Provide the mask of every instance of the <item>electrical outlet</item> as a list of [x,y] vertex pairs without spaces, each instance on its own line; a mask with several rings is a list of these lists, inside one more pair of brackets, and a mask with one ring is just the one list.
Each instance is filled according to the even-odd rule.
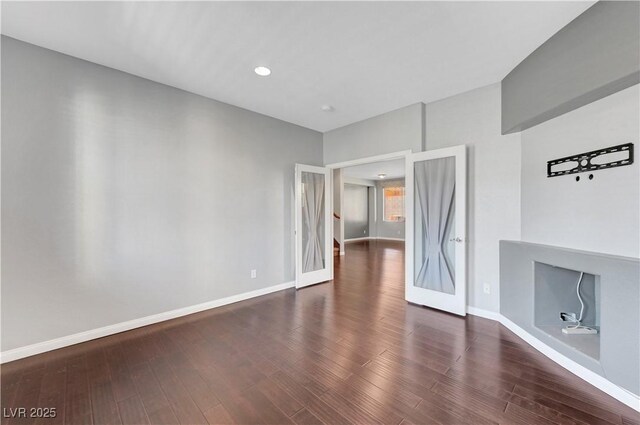
[[252,271],[251,269],[251,278],[254,279],[257,277],[257,270],[253,269]]
[[483,292],[486,294],[490,294],[491,292],[491,287],[489,283],[484,283],[483,288]]
[[577,314],[572,312],[560,312],[560,319],[563,321],[573,322],[577,322],[578,321],[577,316]]

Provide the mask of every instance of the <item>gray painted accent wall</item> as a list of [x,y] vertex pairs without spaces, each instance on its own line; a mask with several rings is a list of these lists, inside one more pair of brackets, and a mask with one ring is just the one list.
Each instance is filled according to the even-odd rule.
[[502,80],[502,134],[521,131],[624,89],[640,82],[640,1],[599,1],[553,36],[524,60]]
[[[2,302],[2,351],[287,282],[293,280],[293,179],[295,162],[322,165],[322,137],[320,133],[2,36]],[[250,279],[250,269],[257,269],[257,279]]]
[[418,103],[324,133],[323,138],[323,145],[324,163],[329,164],[412,149],[414,153],[422,150],[422,136],[423,119],[422,115],[423,103]]
[[377,220],[378,214],[376,206],[378,195],[377,197],[376,189],[375,185],[367,187],[368,191],[368,199],[369,221],[369,236],[373,238],[377,237]]
[[[521,208],[522,240],[539,243],[633,257],[640,257],[640,86],[636,85],[520,133],[522,144]],[[635,143],[635,161],[632,165],[602,170],[593,172],[593,181],[587,178],[590,173],[586,173],[546,178],[546,161],[629,142]],[[581,180],[577,182],[575,176],[580,176]]]

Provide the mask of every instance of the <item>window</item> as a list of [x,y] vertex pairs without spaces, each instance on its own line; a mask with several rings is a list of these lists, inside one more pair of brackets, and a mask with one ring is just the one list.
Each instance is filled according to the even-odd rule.
[[405,187],[387,187],[383,189],[383,221],[397,222],[404,221],[405,217]]

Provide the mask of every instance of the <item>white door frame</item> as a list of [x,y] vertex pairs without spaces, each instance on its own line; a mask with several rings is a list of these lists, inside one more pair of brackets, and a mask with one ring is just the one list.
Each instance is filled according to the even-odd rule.
[[[325,167],[312,166],[301,164],[295,164],[295,177],[294,181],[295,185],[295,209],[294,213],[295,221],[295,242],[294,246],[295,256],[295,285],[297,289],[307,286],[322,282],[328,281],[333,279],[333,208],[332,188],[333,182],[332,170]],[[307,172],[321,174],[325,176],[325,199],[324,212],[325,216],[324,237],[325,242],[324,246],[325,268],[305,273],[302,272],[302,191],[301,177],[302,172]]]
[[385,161],[397,159],[401,159],[406,158],[406,156],[412,153],[412,150],[402,150],[404,151],[399,151],[385,154],[367,157],[351,160],[335,163],[325,165],[326,168],[335,169],[348,167],[365,164]]
[[[407,156],[406,165],[405,202],[406,209],[405,242],[405,297],[407,301],[451,312],[462,316],[466,316],[466,291],[467,287],[466,272],[466,145],[461,145],[445,148],[425,151]],[[444,157],[455,157],[455,177],[456,181],[455,194],[455,237],[462,240],[456,243],[455,258],[455,295],[447,294],[442,292],[420,288],[414,286],[414,201],[414,163]]]
[[[403,150],[374,156],[366,157],[340,162],[327,164],[325,167],[331,169],[331,170],[354,166],[384,161],[399,159],[405,159],[408,155],[412,153],[412,150]],[[341,228],[339,233],[344,236],[344,220],[341,216],[340,223]],[[345,241],[343,237],[340,248],[340,255],[344,255],[344,248]],[[343,198],[341,198],[341,209],[343,206]],[[333,193],[331,193],[331,199],[333,203]],[[344,186],[344,178],[343,176],[342,189]],[[332,236],[333,234],[333,219],[332,222]],[[377,205],[377,201],[374,201],[374,205]],[[333,182],[331,189],[333,192]],[[333,205],[332,207],[332,215],[333,213]]]

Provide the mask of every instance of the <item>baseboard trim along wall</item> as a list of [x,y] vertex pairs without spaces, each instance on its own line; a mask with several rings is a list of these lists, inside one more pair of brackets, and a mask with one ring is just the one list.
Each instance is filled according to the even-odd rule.
[[345,243],[350,242],[366,240],[379,240],[400,241],[405,241],[405,239],[401,238],[378,237],[360,237],[362,238],[357,238],[345,239],[344,241]]
[[633,409],[640,412],[640,396],[634,394],[614,384],[603,377],[586,368],[578,363],[566,357],[544,343],[527,332],[509,319],[498,313],[470,306],[467,306],[467,313],[476,316],[499,322],[527,343],[550,359],[580,378]]
[[140,318],[66,336],[6,351],[0,353],[0,363],[4,363],[35,355],[118,333],[165,321],[176,318],[249,299],[294,287],[296,283],[292,281],[211,301]]

